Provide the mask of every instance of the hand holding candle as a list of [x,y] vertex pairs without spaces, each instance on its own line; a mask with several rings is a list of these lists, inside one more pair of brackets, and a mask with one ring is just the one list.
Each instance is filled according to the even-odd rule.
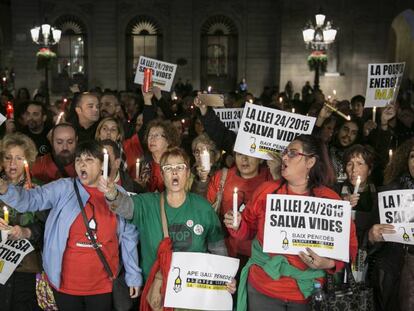
[[28,162],[25,159],[24,161],[24,167],[26,176],[26,180],[27,188],[32,188],[32,185],[30,173]]
[[233,199],[233,227],[236,228],[237,226],[238,207],[238,189],[236,188],[234,188]]
[[140,172],[140,160],[141,159],[137,158],[136,163],[136,173],[135,177],[136,175],[136,180],[139,180]]
[[354,190],[353,194],[358,194],[359,189],[361,182],[361,177],[359,176],[358,175]]
[[57,120],[55,125],[58,125],[60,122],[64,114],[64,112],[63,111],[59,113]]
[[210,152],[209,154],[208,150],[204,149],[200,155],[202,169],[205,171],[210,171],[211,167],[210,160]]
[[109,156],[107,151],[104,147],[103,151],[104,155],[103,168],[103,176],[106,180],[108,177],[108,168]]
[[4,206],[3,209],[3,218],[4,220],[8,225],[9,221],[9,212],[7,206]]
[[14,109],[13,105],[11,101],[9,101],[7,102],[6,111],[6,115],[7,119],[14,119]]

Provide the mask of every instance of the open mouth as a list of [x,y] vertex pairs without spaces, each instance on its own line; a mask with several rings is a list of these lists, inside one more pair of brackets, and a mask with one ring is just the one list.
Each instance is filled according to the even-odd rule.
[[282,162],[281,166],[281,170],[283,170],[287,168],[287,165],[286,164]]
[[179,185],[179,181],[178,177],[173,177],[172,180],[172,185],[174,186],[178,186]]
[[10,176],[11,175],[15,175],[17,173],[17,169],[15,168],[10,168],[9,171]]
[[87,172],[85,170],[81,170],[80,173],[81,180],[82,179],[86,179],[88,176]]

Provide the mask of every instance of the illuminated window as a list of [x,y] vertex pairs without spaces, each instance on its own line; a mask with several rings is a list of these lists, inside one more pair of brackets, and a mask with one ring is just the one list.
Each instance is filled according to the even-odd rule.
[[133,82],[138,62],[140,56],[144,56],[157,59],[162,59],[162,36],[161,29],[157,22],[152,19],[152,18],[144,16],[140,16],[133,19],[129,24],[127,28],[126,53],[127,60],[126,65],[126,75],[128,89],[136,88],[136,86]]
[[87,39],[86,30],[81,21],[77,17],[71,16],[63,16],[56,21],[55,24],[62,32],[61,40],[55,49],[57,54],[57,61],[54,74],[57,80],[54,81],[55,91],[59,92],[67,90],[68,85],[78,84],[81,88],[86,89],[87,87]]

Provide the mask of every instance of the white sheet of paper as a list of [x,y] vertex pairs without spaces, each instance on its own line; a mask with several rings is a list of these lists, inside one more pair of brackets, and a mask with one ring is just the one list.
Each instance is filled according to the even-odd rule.
[[164,306],[168,307],[203,310],[232,310],[232,297],[226,288],[226,284],[234,278],[237,272],[239,265],[239,259],[234,258],[202,253],[184,252],[174,252],[172,258],[171,267],[168,278]]
[[302,251],[306,252],[306,247],[310,248],[320,256],[339,260],[349,262],[349,247],[351,216],[351,208],[349,202],[341,200],[335,200],[305,196],[268,194],[267,196],[263,250],[269,253],[292,254],[297,254]]

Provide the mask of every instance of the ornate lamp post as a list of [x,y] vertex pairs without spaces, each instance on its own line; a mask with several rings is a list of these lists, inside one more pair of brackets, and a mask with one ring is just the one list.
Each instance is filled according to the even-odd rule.
[[43,47],[37,52],[37,69],[45,69],[45,83],[46,101],[46,105],[50,105],[49,94],[49,77],[48,73],[50,65],[51,60],[56,57],[56,54],[50,50],[50,47],[59,43],[61,36],[61,30],[57,29],[46,23],[40,26],[36,26],[31,29],[31,35],[33,42]]
[[315,70],[314,87],[315,90],[319,89],[319,79],[320,73],[326,72],[327,58],[326,51],[330,45],[335,41],[337,30],[332,27],[332,22],[330,21],[325,22],[325,14],[319,13],[315,15],[316,24],[308,23],[303,31],[303,38],[307,48],[312,51],[308,58],[308,63],[310,70]]

